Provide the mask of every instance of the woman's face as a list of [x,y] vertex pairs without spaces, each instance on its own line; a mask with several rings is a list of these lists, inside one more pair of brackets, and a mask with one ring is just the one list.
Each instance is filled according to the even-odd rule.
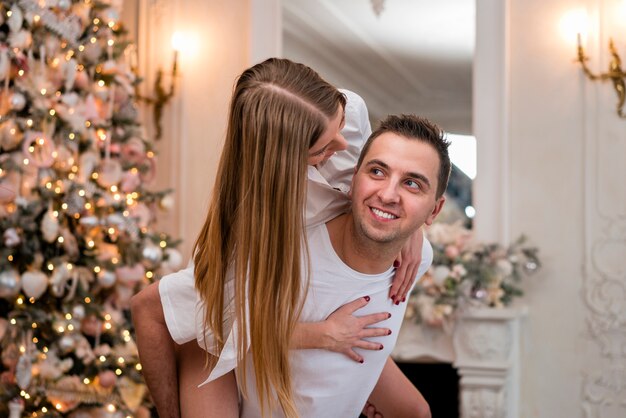
[[345,113],[344,108],[340,105],[335,115],[330,121],[325,131],[309,150],[308,164],[314,166],[326,161],[337,151],[345,150],[347,147],[347,142],[340,131],[345,126]]

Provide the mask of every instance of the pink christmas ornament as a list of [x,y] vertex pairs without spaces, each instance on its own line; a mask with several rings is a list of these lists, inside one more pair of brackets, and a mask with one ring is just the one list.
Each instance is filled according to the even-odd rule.
[[22,152],[29,161],[29,164],[32,164],[37,167],[42,168],[47,168],[52,166],[54,159],[55,146],[53,141],[42,132],[34,131],[27,131],[25,137],[22,143]]
[[1,184],[0,182],[0,204],[4,204],[12,202],[15,198],[17,194],[15,192],[7,182],[6,186],[4,182],[3,181]]
[[127,142],[122,145],[121,152],[122,159],[126,162],[130,164],[137,164],[143,161],[146,157],[146,150],[144,142],[140,138],[132,137]]
[[98,381],[100,385],[104,388],[108,388],[112,387],[116,384],[117,380],[117,377],[113,371],[109,370],[101,371],[98,375]]
[[130,171],[126,171],[123,176],[120,187],[120,190],[125,193],[131,193],[136,190],[141,184],[141,180],[139,175]]
[[94,337],[98,334],[102,332],[103,323],[93,315],[89,315],[81,321],[81,332],[88,336]]
[[15,149],[21,142],[23,138],[23,135],[14,119],[9,119],[0,126],[0,146],[3,150],[8,151]]
[[138,263],[133,266],[125,266],[117,268],[115,272],[119,281],[123,284],[127,286],[133,286],[144,278],[145,274],[145,267],[140,263]]

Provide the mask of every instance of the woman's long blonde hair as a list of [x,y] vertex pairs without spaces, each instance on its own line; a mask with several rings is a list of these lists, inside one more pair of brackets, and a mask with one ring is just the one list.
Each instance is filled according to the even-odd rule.
[[[224,296],[227,271],[234,279],[235,290],[234,303],[239,330],[249,329],[250,345],[261,411],[274,408],[274,394],[287,417],[297,417],[297,413],[292,393],[290,368],[288,357],[291,336],[302,307],[303,294],[308,277],[302,277],[301,261],[307,250],[303,239],[308,150],[323,133],[341,105],[345,107],[345,97],[309,67],[283,59],[269,59],[246,70],[237,80],[231,103],[227,132],[208,213],[194,248],[196,286],[206,307],[205,325],[215,336],[215,348],[219,353],[224,345]],[[237,335],[238,362],[243,371],[246,367],[247,334],[240,331]],[[238,383],[246,394],[245,377]]]

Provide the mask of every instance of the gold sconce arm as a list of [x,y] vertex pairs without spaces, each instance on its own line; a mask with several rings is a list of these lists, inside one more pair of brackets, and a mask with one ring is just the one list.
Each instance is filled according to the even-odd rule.
[[177,52],[175,51],[171,76],[172,78],[169,89],[166,89],[163,85],[163,71],[159,68],[156,75],[154,86],[154,97],[146,97],[141,95],[136,91],[135,96],[137,99],[152,106],[153,110],[153,118],[155,126],[155,133],[156,139],[160,139],[162,136],[162,116],[165,105],[168,104],[174,95],[176,90],[177,66]]
[[611,38],[609,42],[609,50],[611,54],[611,60],[609,64],[609,69],[607,73],[594,74],[587,65],[588,58],[584,55],[584,50],[581,43],[580,35],[578,35],[578,54],[577,61],[580,63],[585,74],[590,80],[594,81],[598,80],[603,81],[610,80],[618,97],[618,102],[616,107],[618,116],[622,118],[626,118],[623,110],[626,99],[626,85],[625,81],[626,75],[621,66],[621,60]]

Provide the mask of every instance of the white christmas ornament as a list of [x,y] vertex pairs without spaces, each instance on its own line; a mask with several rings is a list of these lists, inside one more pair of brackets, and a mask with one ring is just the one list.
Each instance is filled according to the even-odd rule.
[[67,10],[71,7],[72,3],[71,0],[59,0],[58,3],[58,7],[62,10]]
[[9,56],[7,48],[3,48],[0,52],[0,80],[4,80],[6,77],[10,75],[10,69],[11,65]]
[[20,281],[20,276],[16,271],[11,269],[0,272],[0,298],[10,299],[16,296],[19,292],[21,288]]
[[22,27],[23,19],[23,14],[21,8],[14,4],[11,8],[11,15],[7,21],[7,23],[11,32],[15,32],[19,31]]
[[64,87],[66,91],[70,91],[74,85],[76,79],[77,69],[77,61],[73,58],[68,61],[65,61],[63,65],[63,73],[65,81]]
[[77,305],[72,308],[72,314],[75,319],[82,320],[85,316],[85,309],[83,305]]
[[17,111],[21,111],[25,107],[26,103],[26,99],[24,95],[19,92],[15,92],[10,95],[9,102],[12,109]]
[[21,241],[19,234],[15,228],[10,228],[5,231],[3,235],[5,247],[14,247],[18,245]]
[[166,268],[172,271],[178,270],[182,266],[183,258],[181,254],[177,249],[169,248],[165,250],[166,259],[163,264],[167,267]]
[[58,342],[58,345],[62,352],[64,353],[68,353],[73,350],[75,346],[75,342],[73,338],[68,335],[64,335]]
[[163,210],[167,210],[168,211],[173,209],[175,202],[174,197],[170,194],[166,194],[160,201],[160,206]]
[[100,157],[94,151],[88,151],[81,154],[79,158],[79,165],[78,182],[85,184],[88,180],[91,175],[98,165],[100,161]]
[[115,273],[111,271],[105,270],[101,270],[97,275],[98,283],[104,288],[108,288],[112,287],[115,283],[117,278]]
[[21,30],[17,32],[12,32],[9,36],[8,40],[9,44],[12,48],[27,49],[32,43],[32,35],[30,31],[26,30]]
[[43,272],[39,271],[26,271],[22,276],[22,288],[24,292],[29,298],[33,298],[37,299],[44,294],[48,286],[48,278]]
[[51,275],[50,280],[50,290],[52,295],[59,298],[65,294],[66,284],[70,277],[70,272],[64,262],[56,267]]
[[47,242],[51,243],[57,239],[59,232],[60,228],[58,218],[56,217],[51,209],[49,209],[44,216],[41,223],[41,230],[43,237]]
[[108,188],[119,183],[122,178],[123,174],[123,170],[119,161],[110,159],[102,161],[99,167],[98,171],[99,173],[97,181],[99,185],[103,187]]
[[161,248],[150,241],[146,241],[144,244],[144,247],[142,251],[142,256],[146,263],[149,268],[154,267],[162,260],[163,256],[163,252]]
[[32,377],[32,363],[29,355],[23,353],[19,359],[16,368],[15,377],[16,375],[16,381],[19,387],[23,390],[27,389],[29,387]]

